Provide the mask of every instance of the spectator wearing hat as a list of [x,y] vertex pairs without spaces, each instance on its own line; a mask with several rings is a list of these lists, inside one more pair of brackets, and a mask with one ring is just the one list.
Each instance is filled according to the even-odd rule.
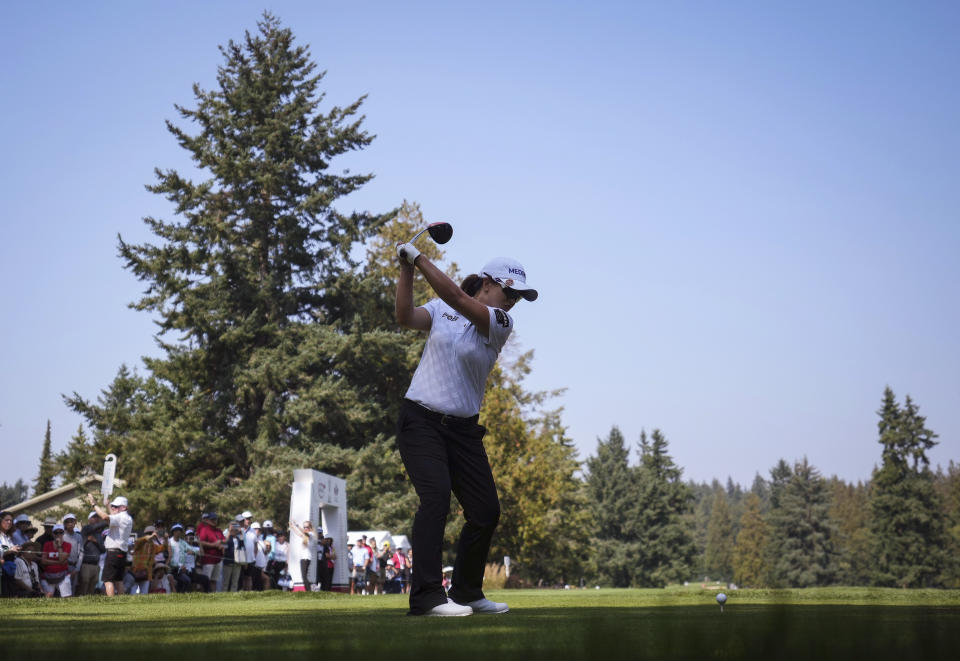
[[255,558],[252,564],[255,568],[255,571],[251,573],[251,586],[254,591],[263,591],[265,583],[268,579],[265,572],[268,561],[268,557],[269,550],[266,542],[262,535],[262,528],[259,522],[252,522],[251,529],[255,534],[254,544]]
[[132,533],[134,524],[133,519],[128,512],[128,501],[126,497],[119,496],[113,499],[109,505],[109,513],[98,506],[92,494],[87,494],[88,501],[102,519],[108,523],[107,533],[103,543],[106,549],[102,578],[106,595],[113,596],[124,592],[124,579],[126,574],[127,556],[129,538]]
[[281,588],[281,582],[287,571],[287,565],[289,554],[289,544],[286,531],[278,529],[275,533],[275,541],[271,552],[272,558],[268,562],[267,573],[273,583],[273,587],[277,588]]
[[41,588],[48,597],[52,597],[58,593],[62,597],[72,597],[72,586],[69,576],[69,567],[68,560],[71,549],[69,542],[64,541],[65,530],[63,524],[54,524],[52,531],[53,540],[47,542],[43,545],[40,563],[42,569],[41,580]]
[[236,520],[232,520],[229,525],[225,541],[225,546],[223,560],[223,568],[219,590],[225,592],[234,592],[238,590],[240,578],[246,569],[245,545],[241,536],[240,523]]
[[394,559],[390,558],[385,561],[384,584],[384,594],[400,594],[402,587],[399,574],[395,566]]
[[401,587],[401,592],[406,593],[409,585],[409,562],[402,546],[398,547],[391,557],[393,563],[396,570]]
[[330,591],[332,587],[332,578],[336,560],[336,553],[333,544],[333,537],[325,537],[322,542],[321,549],[318,554],[320,565],[319,569],[321,573],[320,578],[320,589],[323,591]]
[[44,531],[40,536],[35,539],[41,546],[41,549],[48,541],[54,541],[53,529],[57,522],[53,517],[47,517],[42,523]]
[[242,514],[243,520],[241,525],[242,535],[244,542],[246,559],[248,563],[241,578],[241,589],[245,591],[252,591],[253,583],[253,577],[258,572],[255,564],[256,558],[256,541],[258,532],[252,528],[253,519],[251,511],[244,511]]
[[75,514],[69,513],[62,518],[62,524],[64,528],[64,541],[70,543],[71,547],[71,552],[68,561],[72,590],[73,594],[77,594],[77,585],[79,578],[79,573],[81,562],[82,547],[83,539],[76,527],[77,522],[77,518]]
[[4,596],[25,597],[46,597],[41,584],[40,573],[38,562],[42,554],[40,547],[36,542],[28,542],[20,548],[14,559],[14,570],[10,593],[4,590]]
[[80,565],[75,594],[82,596],[94,594],[99,580],[101,558],[106,551],[102,541],[103,537],[102,533],[109,523],[102,520],[96,512],[92,512],[88,515],[87,523],[80,531],[81,542]]
[[223,565],[222,560],[225,543],[225,537],[222,531],[217,527],[218,515],[214,512],[202,514],[202,519],[196,531],[196,536],[203,553],[198,561],[199,571],[207,577],[214,590],[221,580]]
[[145,528],[143,536],[137,538],[133,546],[133,554],[131,571],[136,581],[141,595],[146,595],[149,591],[154,567],[156,563],[156,556],[166,548],[164,541],[160,539],[155,526],[151,525]]
[[15,527],[12,533],[13,544],[21,546],[31,541],[31,537],[27,532],[30,527],[31,529],[31,519],[27,516],[20,513],[13,521]]
[[353,571],[351,575],[350,590],[350,594],[362,593],[365,587],[367,568],[371,561],[369,548],[365,542],[366,537],[364,535],[361,540],[357,540],[351,552],[353,564]]
[[171,526],[171,536],[168,542],[169,557],[168,570],[175,582],[177,592],[186,592],[190,589],[191,581],[186,564],[186,557],[194,553],[184,538],[184,528],[182,524],[176,523]]
[[184,565],[187,569],[189,577],[192,583],[199,586],[203,591],[207,593],[211,592],[211,582],[209,577],[200,570],[198,563],[198,559],[202,557],[203,553],[201,548],[198,543],[195,533],[193,529],[188,528],[185,532],[185,537],[187,544],[193,552],[186,555]]

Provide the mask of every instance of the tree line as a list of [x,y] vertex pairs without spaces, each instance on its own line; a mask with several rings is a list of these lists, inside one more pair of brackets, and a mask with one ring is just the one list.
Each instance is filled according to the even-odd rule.
[[[166,128],[196,164],[195,178],[159,167],[150,190],[171,202],[176,219],[144,218],[155,240],[135,245],[117,237],[123,266],[144,284],[143,295],[130,306],[154,316],[161,356],[145,359],[141,370],[122,366],[94,399],[75,392],[64,401],[85,420],[64,451],[51,454],[48,431],[35,489],[98,470],[106,453],[116,454],[133,512],[174,521],[208,510],[236,512],[251,508],[284,521],[292,469],[310,467],[347,478],[351,528],[410,530],[417,501],[394,444],[394,422],[425,338],[394,323],[395,246],[427,222],[413,201],[379,213],[344,210],[350,196],[374,176],[333,167],[344,154],[363,150],[375,138],[363,128],[362,97],[344,106],[328,106],[320,86],[324,75],[276,17],[266,13],[253,32],[224,46],[215,89],[194,88],[195,107],[175,107],[195,133],[170,121]],[[958,469],[931,472],[925,455],[936,439],[910,399],[901,407],[888,389],[881,418],[882,463],[867,486],[825,479],[804,459],[791,465],[783,460],[748,490],[685,482],[660,429],[640,435],[636,462],[617,428],[581,463],[550,392],[530,392],[524,385],[534,354],[527,352],[500,363],[489,379],[481,416],[489,431],[485,443],[499,489],[503,513],[490,558],[512,557],[516,580],[536,584],[664,585],[705,575],[750,585],[815,585],[844,582],[913,586],[957,584]],[[451,542],[462,521],[454,500],[447,531]],[[415,303],[429,299],[428,286],[417,280]],[[423,245],[431,260],[444,258],[438,245]]]

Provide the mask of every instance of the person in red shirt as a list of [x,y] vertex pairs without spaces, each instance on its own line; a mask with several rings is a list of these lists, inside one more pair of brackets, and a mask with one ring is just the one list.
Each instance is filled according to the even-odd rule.
[[227,540],[221,530],[217,527],[218,515],[213,512],[202,514],[202,520],[197,529],[197,540],[204,553],[199,561],[199,571],[210,579],[211,591],[218,592],[218,586],[221,579],[223,555]]
[[45,542],[42,549],[41,564],[42,569],[41,586],[47,597],[53,597],[58,590],[61,597],[68,597],[72,596],[71,582],[69,576],[69,569],[68,560],[72,546],[69,542],[64,541],[65,530],[63,524],[56,524],[53,528],[53,541]]

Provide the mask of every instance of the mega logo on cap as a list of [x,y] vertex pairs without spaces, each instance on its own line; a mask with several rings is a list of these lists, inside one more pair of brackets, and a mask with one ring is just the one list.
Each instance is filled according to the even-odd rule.
[[525,280],[525,273],[522,269],[514,267],[511,267],[507,269],[509,273],[516,275],[518,275]]

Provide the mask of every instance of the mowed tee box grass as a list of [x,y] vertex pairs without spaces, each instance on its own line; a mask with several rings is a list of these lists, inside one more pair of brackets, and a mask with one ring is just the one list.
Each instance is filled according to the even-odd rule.
[[492,590],[489,597],[510,603],[511,612],[500,615],[442,618],[406,617],[406,596],[397,595],[363,597],[324,593],[255,593],[164,595],[37,600],[5,600],[0,603],[0,659],[100,658],[138,658],[159,653],[179,661],[264,653],[273,658],[317,659],[329,655],[360,654],[367,659],[429,659],[436,655],[472,659],[622,658],[883,659],[955,659],[960,648],[960,591],[847,588],[772,591],[732,590],[722,613],[715,601],[716,591],[680,588],[660,590]]

